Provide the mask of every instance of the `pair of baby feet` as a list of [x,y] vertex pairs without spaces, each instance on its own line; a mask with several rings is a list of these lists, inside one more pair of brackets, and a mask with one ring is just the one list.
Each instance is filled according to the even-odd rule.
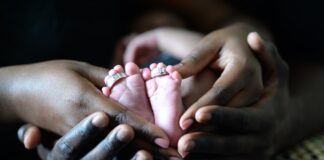
[[[167,66],[162,63],[156,64],[154,63],[150,65],[150,69],[146,68],[140,70],[138,66],[134,63],[130,62],[125,65],[125,69],[120,65],[115,66],[114,68],[110,70],[108,75],[105,79],[105,83],[115,75],[123,75],[124,78],[119,79],[116,83],[110,85],[102,89],[104,95],[116,101],[124,106],[129,110],[134,112],[163,129],[169,137],[171,146],[175,147],[182,133],[182,131],[179,125],[179,120],[183,111],[183,107],[180,87],[182,78],[179,73],[175,70],[173,66]],[[162,69],[167,72],[165,75],[161,75],[155,76],[155,71],[158,69]]]

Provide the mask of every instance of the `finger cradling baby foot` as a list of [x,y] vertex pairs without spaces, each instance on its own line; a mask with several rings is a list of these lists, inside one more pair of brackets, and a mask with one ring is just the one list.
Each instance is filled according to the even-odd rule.
[[123,68],[119,65],[115,66],[114,69],[110,70],[109,74],[104,81],[115,84],[109,84],[110,87],[103,87],[103,93],[110,98],[120,103],[132,111],[152,122],[153,122],[167,133],[171,142],[171,146],[176,147],[178,140],[182,134],[182,131],[179,125],[179,120],[183,111],[183,107],[180,88],[182,79],[179,73],[171,66],[166,66],[162,63],[156,64],[151,64],[150,69],[146,68],[142,69],[142,75],[137,65],[133,63],[127,63],[125,67],[127,77],[123,77]]

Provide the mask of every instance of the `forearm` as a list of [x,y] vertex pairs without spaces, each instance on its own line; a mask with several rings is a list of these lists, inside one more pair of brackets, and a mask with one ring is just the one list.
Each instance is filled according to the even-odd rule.
[[15,110],[11,104],[9,99],[10,95],[10,88],[12,87],[13,79],[12,77],[15,72],[14,69],[16,67],[2,67],[4,68],[0,68],[0,121],[5,123],[9,123],[14,122],[18,120],[17,115],[15,112]]

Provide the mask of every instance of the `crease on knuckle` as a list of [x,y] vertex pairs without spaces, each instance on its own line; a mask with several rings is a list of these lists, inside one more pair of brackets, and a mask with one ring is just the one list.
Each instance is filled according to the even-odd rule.
[[57,143],[57,147],[54,148],[56,148],[55,152],[63,159],[71,159],[74,153],[74,147],[69,144],[66,140],[62,139]]
[[79,134],[82,139],[86,139],[87,137],[91,136],[91,133],[93,133],[93,128],[94,130],[93,126],[89,120],[86,124],[85,122],[81,127],[78,127],[80,128],[76,130],[78,136]]
[[108,152],[108,153],[113,151],[114,147],[115,145],[115,147],[119,145],[116,143],[117,142],[112,139],[114,138],[110,138],[110,137],[104,141],[101,145],[102,149],[106,152]]
[[118,124],[123,124],[124,123],[128,124],[129,120],[128,115],[127,114],[128,110],[125,110],[125,111],[117,113],[115,116],[115,119]]

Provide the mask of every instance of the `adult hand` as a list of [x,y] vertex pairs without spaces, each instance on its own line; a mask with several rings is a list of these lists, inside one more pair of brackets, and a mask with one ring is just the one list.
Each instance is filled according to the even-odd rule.
[[[108,127],[109,121],[108,116],[104,113],[98,112],[88,116],[78,124],[62,137],[56,141],[55,145],[51,149],[46,146],[42,144],[36,144],[40,136],[40,131],[37,127],[30,125],[26,125],[21,127],[18,132],[18,136],[21,141],[30,148],[37,146],[38,153],[41,159],[111,159],[116,156],[124,149],[125,149],[134,138],[135,136],[134,130],[129,126],[125,124],[119,125],[116,128]],[[139,150],[133,155],[133,159],[153,159],[153,156],[145,150]],[[106,134],[108,130],[110,131],[107,136]],[[99,139],[98,137],[103,137]]]
[[202,72],[208,68],[220,73],[220,77],[216,80],[211,88],[206,92],[192,105],[189,108],[183,115],[180,120],[180,126],[184,129],[189,128],[193,123],[195,114],[200,107],[214,104],[232,106],[230,107],[246,106],[251,104],[258,100],[263,89],[262,74],[262,68],[259,62],[254,55],[246,40],[247,35],[253,28],[246,24],[238,23],[211,33],[205,37],[195,46],[190,55],[183,59],[181,63],[177,65],[177,69],[184,78],[192,76]]
[[185,156],[189,153],[194,155],[203,153],[203,155],[222,158],[223,159],[268,159],[290,141],[291,129],[294,123],[293,121],[294,117],[298,111],[294,111],[296,106],[290,98],[288,87],[288,76],[289,72],[286,63],[280,57],[276,49],[272,44],[265,42],[255,33],[250,33],[248,37],[248,43],[254,51],[264,68],[264,80],[265,87],[261,99],[251,106],[243,108],[235,108],[216,105],[206,105],[198,109],[195,115],[195,119],[200,127],[197,131],[190,131],[179,140],[178,147],[179,153]]
[[116,124],[127,124],[133,127],[136,132],[144,134],[147,141],[155,143],[160,146],[166,148],[168,147],[169,141],[166,134],[159,128],[133,113],[128,111],[122,106],[108,99],[101,93],[100,88],[104,86],[104,78],[107,73],[107,69],[98,67],[85,63],[75,61],[59,60],[39,63],[1,68],[0,72],[1,78],[1,107],[6,107],[4,110],[11,113],[11,117],[15,117],[16,119],[29,122],[47,130],[51,131],[59,135],[63,135],[89,114],[99,111],[107,113]]
[[[202,35],[196,32],[191,31],[179,28],[164,27],[156,29],[137,35],[131,35],[123,40],[116,48],[116,63],[129,62],[134,62],[139,65],[144,67],[154,62],[163,61],[168,64],[173,64],[187,56],[188,56],[191,50],[203,37]],[[194,102],[200,98],[200,96],[207,92],[217,78],[217,76],[212,70],[206,69],[199,74],[198,74],[189,78],[184,79],[181,84],[181,88],[184,106],[190,106]]]

